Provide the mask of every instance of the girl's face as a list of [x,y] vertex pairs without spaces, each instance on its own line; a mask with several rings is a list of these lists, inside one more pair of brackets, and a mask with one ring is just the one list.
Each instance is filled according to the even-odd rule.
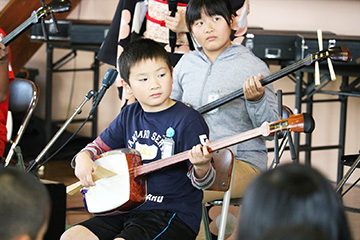
[[210,16],[206,15],[203,10],[201,14],[201,18],[195,21],[192,26],[192,31],[193,35],[202,48],[205,53],[210,59],[210,60],[214,61],[219,54],[224,51],[224,49],[230,46],[231,42],[230,37],[231,31],[230,27],[224,18],[220,15],[216,15]]

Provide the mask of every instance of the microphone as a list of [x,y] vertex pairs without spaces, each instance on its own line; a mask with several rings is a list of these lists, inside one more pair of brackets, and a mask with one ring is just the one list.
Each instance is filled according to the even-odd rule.
[[[169,28],[169,45],[171,49],[171,53],[174,53],[176,45],[176,33],[172,31]],[[177,11],[177,0],[168,0],[168,8],[171,13],[170,14],[171,17],[174,17]]]
[[106,72],[102,81],[102,86],[101,88],[96,95],[94,99],[93,105],[91,110],[90,113],[91,115],[95,110],[96,108],[99,104],[108,88],[114,83],[117,77],[118,73],[116,69],[110,68],[106,71]]
[[50,33],[55,34],[59,33],[59,30],[56,18],[55,17],[53,12],[51,12],[50,15],[51,16],[50,20],[49,31]]

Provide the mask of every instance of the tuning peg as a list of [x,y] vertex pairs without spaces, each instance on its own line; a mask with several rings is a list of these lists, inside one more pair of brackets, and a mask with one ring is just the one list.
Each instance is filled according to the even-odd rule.
[[336,80],[336,75],[334,70],[333,65],[330,58],[327,59],[327,60],[330,76],[331,80],[334,80],[332,81]]
[[317,60],[315,63],[315,71],[314,75],[315,79],[315,85],[318,86],[320,85],[320,76],[319,63]]
[[317,35],[318,41],[319,51],[322,51],[323,49],[323,43],[322,34],[322,30],[320,29],[317,30]]
[[[318,86],[320,85],[320,74],[319,63],[317,60],[315,63],[315,71],[314,75],[315,79],[315,85]],[[319,51],[322,51],[323,49],[322,32],[319,28],[317,31],[317,35],[318,41]]]
[[[330,76],[331,80],[336,80],[336,75],[334,70],[333,65],[330,58],[327,58],[327,60]],[[319,28],[317,31],[318,42],[319,46],[319,51],[322,51],[323,49],[323,45],[322,32]],[[316,78],[315,81],[316,83]],[[319,83],[320,85],[320,82]]]

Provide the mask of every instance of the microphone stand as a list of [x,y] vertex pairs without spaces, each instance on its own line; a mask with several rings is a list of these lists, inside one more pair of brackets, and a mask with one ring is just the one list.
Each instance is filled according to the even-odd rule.
[[[177,38],[177,34],[169,29],[169,45],[171,49],[171,53],[174,53],[176,45]],[[175,17],[177,10],[177,0],[169,0],[168,3],[168,8],[170,12],[170,16],[172,17]]]
[[[49,39],[48,33],[45,22],[45,18],[43,16],[41,19],[41,26],[43,34],[44,40],[47,42]],[[47,6],[44,0],[40,0],[40,3],[43,8],[46,8]]]
[[50,33],[56,34],[59,33],[59,27],[58,29],[57,19],[56,19],[54,14],[52,11],[50,14],[51,19],[50,17],[51,24],[50,22],[49,29]]
[[[273,160],[274,167],[278,165],[280,160],[279,151],[279,135],[276,133],[275,132],[274,139],[274,162]],[[282,98],[282,90],[278,90],[277,92],[278,106],[278,111],[280,119],[281,121],[282,119],[282,111],[283,107]]]
[[94,90],[90,90],[87,94],[84,99],[80,104],[75,110],[73,114],[70,117],[57,132],[45,147],[40,153],[37,157],[30,165],[26,170],[26,172],[34,172],[34,174],[40,165],[39,164],[40,161],[50,148],[60,136],[75,117],[76,115],[81,113],[82,109],[83,106],[95,95],[95,91]]

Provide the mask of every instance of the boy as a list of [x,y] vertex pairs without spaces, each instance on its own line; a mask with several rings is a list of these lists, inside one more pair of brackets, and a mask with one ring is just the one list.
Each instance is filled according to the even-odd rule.
[[160,201],[153,201],[149,198],[144,204],[126,213],[117,214],[112,216],[95,217],[71,228],[63,234],[62,239],[124,239],[128,240],[147,239],[155,239],[159,237],[163,239],[195,239],[201,221],[201,211],[202,189],[209,187],[215,178],[215,171],[210,162],[212,156],[208,151],[206,146],[200,145],[199,135],[208,135],[208,127],[199,113],[180,102],[175,101],[169,98],[172,87],[172,68],[167,53],[161,45],[149,39],[141,39],[130,44],[119,57],[119,69],[122,77],[126,83],[126,88],[136,97],[138,101],[124,108],[114,121],[92,143],[87,145],[75,158],[75,174],[84,186],[90,186],[94,185],[91,174],[95,169],[93,157],[109,150],[127,147],[134,148],[140,152],[144,164],[161,159],[162,152],[168,152],[163,143],[166,135],[174,141],[173,147],[175,154],[190,149],[189,162],[183,162],[147,175],[147,190],[148,196],[159,196]]
[[11,167],[0,168],[0,233],[0,239],[5,240],[42,240],[46,231],[50,215],[50,198],[46,187],[37,179],[33,176]]

